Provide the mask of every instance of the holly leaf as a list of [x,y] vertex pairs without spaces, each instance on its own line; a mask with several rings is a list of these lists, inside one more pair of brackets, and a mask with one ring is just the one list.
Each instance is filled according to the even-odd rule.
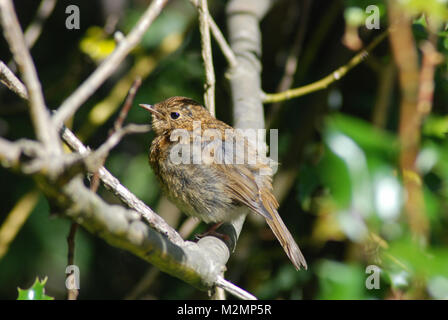
[[54,297],[47,296],[45,293],[45,285],[49,277],[45,277],[41,282],[37,276],[36,279],[33,285],[28,289],[24,289],[18,288],[18,296],[17,300],[54,300]]

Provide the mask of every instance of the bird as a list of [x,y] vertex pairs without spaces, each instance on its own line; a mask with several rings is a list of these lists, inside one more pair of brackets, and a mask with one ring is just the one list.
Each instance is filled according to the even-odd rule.
[[[244,206],[264,217],[268,225],[280,243],[296,270],[307,269],[307,263],[299,247],[278,213],[279,204],[273,193],[272,182],[272,171],[269,165],[255,157],[255,161],[247,161],[250,156],[257,155],[257,150],[252,142],[242,136],[229,125],[217,119],[201,104],[187,97],[175,96],[154,104],[140,104],[141,107],[149,111],[152,117],[152,129],[155,135],[149,150],[149,163],[160,183],[162,189],[169,199],[185,214],[198,218],[206,223],[218,224],[231,221],[244,213]],[[191,146],[195,144],[196,134],[203,135],[211,130],[215,138],[199,142],[202,157],[200,162],[195,161]],[[235,141],[243,141],[244,155],[224,150],[226,134],[232,134]],[[209,141],[222,142],[205,156],[203,149],[212,142]],[[215,156],[219,154],[221,158]]]

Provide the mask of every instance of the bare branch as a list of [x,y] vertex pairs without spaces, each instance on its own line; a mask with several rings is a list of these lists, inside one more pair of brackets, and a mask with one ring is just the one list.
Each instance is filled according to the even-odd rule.
[[15,93],[20,97],[25,100],[28,100],[28,94],[26,88],[23,84],[7,66],[1,61],[0,62],[0,81],[12,91]]
[[[74,265],[75,243],[75,237],[79,226],[76,222],[72,222],[70,229],[69,234],[67,237],[68,253],[67,262],[67,266]],[[67,300],[76,300],[79,294],[79,290],[75,288],[67,288]],[[75,281],[75,276],[74,272],[70,274],[67,274],[66,281]]]
[[117,67],[129,53],[140,41],[146,31],[155,19],[158,16],[168,0],[154,0],[128,35],[128,36],[120,41],[115,51],[96,69],[82,85],[63,102],[52,119],[54,124],[58,127],[60,127],[64,121],[74,115],[77,110],[101,85],[116,69]]
[[135,133],[148,133],[151,129],[151,125],[145,125],[129,124],[123,128],[119,128],[96,150],[85,157],[85,162],[91,162],[92,164],[96,164],[100,163],[100,165],[94,165],[90,168],[93,170],[102,166],[104,160],[112,149],[120,142],[124,135]]
[[[231,69],[235,68],[237,65],[237,60],[235,55],[229,44],[227,42],[221,31],[212,17],[208,11],[208,19],[211,31],[214,37],[226,59]],[[190,0],[190,1],[194,6],[198,8],[199,4],[198,0]]]
[[28,218],[30,214],[35,207],[39,199],[39,193],[35,189],[29,192],[28,192],[19,199],[5,219],[0,227],[0,258],[1,260],[8,251],[10,245],[13,241],[17,235]]
[[219,28],[216,23],[211,16],[209,16],[210,28],[214,37],[216,41],[220,47],[231,69],[237,67],[237,60],[235,55],[233,51],[230,47]]
[[242,289],[230,282],[226,280],[221,276],[218,276],[216,283],[217,286],[220,287],[231,294],[240,299],[245,300],[258,300],[257,298],[248,292]]
[[199,11],[199,19],[201,38],[202,56],[204,63],[206,79],[205,88],[204,98],[205,104],[208,109],[213,116],[215,115],[215,76],[213,64],[212,50],[211,45],[209,23],[209,15],[207,3],[207,0],[199,0],[200,2],[198,7]]
[[42,0],[37,11],[36,16],[32,23],[28,26],[25,32],[25,41],[28,48],[32,48],[39,37],[42,31],[43,25],[46,19],[50,16],[54,9],[57,2],[57,0]]
[[19,159],[21,153],[21,149],[19,145],[17,143],[13,143],[5,139],[0,137],[0,163],[1,163],[3,167],[10,168],[15,167],[18,165]]
[[432,108],[434,91],[434,78],[436,66],[443,61],[443,56],[437,52],[436,47],[436,40],[432,42],[428,40],[421,45],[421,49],[423,54],[422,65],[420,73],[420,81],[417,110],[424,116],[430,113]]
[[[308,23],[308,19],[310,15],[311,4],[311,0],[304,0],[300,9],[300,16],[299,14],[300,23],[295,37],[291,48],[286,59],[282,77],[277,87],[276,92],[282,92],[290,89],[293,84],[294,76],[296,73],[300,55],[302,50],[303,42],[305,38]],[[280,109],[281,102],[277,102],[271,106],[269,115],[267,116],[266,123],[266,127],[270,127],[271,122]],[[300,6],[299,2],[295,2],[293,5]],[[297,15],[293,15],[292,19],[297,19]]]
[[[127,96],[124,104],[116,120],[115,120],[113,129],[109,130],[109,137],[115,132],[122,128],[125,119],[131,107],[137,91],[141,84],[141,77],[137,77],[132,84]],[[98,172],[95,172],[90,182],[90,188],[93,192],[97,192],[99,184],[99,177]],[[105,162],[106,158],[104,158],[104,162],[100,165],[103,166]]]
[[132,101],[133,103],[136,94],[141,85],[142,81],[141,77],[137,77],[132,84],[127,96],[124,104],[120,112],[118,117],[114,123],[114,130],[117,130],[116,131],[121,128],[125,119],[126,118],[129,111],[132,106]]
[[317,81],[307,85],[297,88],[292,89],[277,93],[271,94],[264,94],[263,103],[271,103],[278,102],[295,98],[320,90],[327,88],[330,84],[339,80],[349,72],[352,68],[356,66],[365,60],[373,49],[389,34],[388,29],[374,39],[368,46],[353,57],[347,64],[340,67],[325,77]]
[[2,0],[0,3],[0,15],[5,37],[8,42],[10,49],[22,75],[29,94],[30,111],[32,120],[34,125],[37,137],[52,154],[59,154],[63,152],[58,138],[56,129],[51,125],[50,116],[45,104],[40,83],[37,75],[36,70],[27,46],[11,0]]

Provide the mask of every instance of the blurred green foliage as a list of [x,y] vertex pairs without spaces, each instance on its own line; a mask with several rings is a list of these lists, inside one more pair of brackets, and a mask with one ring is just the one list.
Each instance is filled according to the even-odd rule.
[[[279,128],[279,176],[287,171],[290,182],[282,196],[280,214],[303,250],[309,265],[309,270],[296,272],[266,226],[251,218],[247,220],[236,249],[229,262],[226,278],[263,299],[376,299],[399,298],[448,299],[448,81],[448,34],[441,22],[438,34],[438,50],[445,58],[436,71],[433,109],[422,125],[420,148],[416,163],[421,176],[400,172],[399,161],[401,146],[398,135],[400,94],[395,81],[385,100],[379,88],[383,74],[393,59],[386,40],[371,54],[371,58],[325,90],[280,104],[277,112],[269,105],[264,108],[273,128]],[[377,5],[380,10],[381,31],[387,27],[387,1],[340,0],[330,6],[327,0],[313,0],[309,12],[302,13],[302,1],[282,0],[275,5],[262,23],[263,50],[262,61],[263,70],[262,87],[267,92],[275,92],[283,75],[285,62],[298,33],[302,14],[309,14],[293,88],[321,79],[355,55],[341,43],[346,24],[353,20],[364,44],[368,44],[379,32],[363,27],[367,5]],[[147,33],[141,44],[98,91],[79,111],[72,122],[75,133],[86,123],[90,109],[108,97],[110,91],[140,57],[149,57],[156,66],[144,79],[133,103],[153,103],[173,95],[184,95],[202,102],[204,72],[200,52],[201,47],[195,9],[185,0],[171,2]],[[112,34],[103,34],[105,1],[71,1],[79,6],[82,16],[82,29],[69,31],[64,28],[65,4],[59,1],[32,52],[49,106],[57,106],[92,72],[111,49]],[[58,217],[42,195],[25,224],[0,260],[0,299],[16,299],[18,287],[30,287],[36,277],[49,279],[46,283],[35,282],[58,300],[66,298],[65,271],[67,260],[67,237],[71,222]],[[80,268],[80,299],[121,299],[130,295],[144,279],[152,279],[138,298],[161,299],[208,298],[205,294],[161,272],[150,278],[152,267],[127,252],[112,247],[80,228],[76,236],[75,264]],[[127,136],[109,155],[106,166],[121,182],[151,207],[158,208],[162,193],[147,160],[152,134]],[[2,87],[0,91],[0,135],[12,140],[34,136],[24,103]],[[407,221],[405,179],[413,179],[421,185],[424,201],[424,215],[429,221],[428,239],[422,239],[412,233]],[[0,210],[0,227],[17,201],[35,186],[32,179],[0,169],[2,203]],[[217,46],[213,43],[215,68],[217,79],[217,117],[231,124],[232,115],[230,93],[225,77],[226,63]],[[447,23],[446,3],[434,0],[406,1],[409,12],[421,12]],[[117,28],[125,33],[131,29],[146,6],[145,1],[124,1]],[[95,149],[105,140],[116,116],[117,111],[105,124],[95,129],[85,143]],[[16,6],[22,26],[26,27],[33,18],[38,2],[16,0]],[[209,0],[210,9],[217,23],[225,33],[225,0]],[[425,16],[416,15],[413,32],[418,42],[428,37]],[[148,123],[151,117],[141,108],[132,107],[126,122]],[[379,289],[367,289],[368,266],[377,266],[380,271]],[[161,47],[171,45],[180,38],[182,45],[168,56],[160,56]],[[383,126],[373,122],[380,99],[385,106]],[[7,62],[11,57],[3,38],[0,42],[0,59]],[[98,192],[109,203],[120,202],[101,186]],[[174,227],[179,228],[186,219],[182,216]]]

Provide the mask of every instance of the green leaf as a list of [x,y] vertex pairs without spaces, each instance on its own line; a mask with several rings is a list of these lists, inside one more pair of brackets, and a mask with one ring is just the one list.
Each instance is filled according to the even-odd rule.
[[443,139],[447,136],[448,132],[448,116],[444,116],[430,115],[425,121],[423,125],[423,132],[426,136],[430,136]]
[[18,288],[18,296],[17,300],[54,300],[54,297],[52,297],[45,295],[45,285],[48,279],[46,276],[41,282],[37,276],[36,279],[33,285],[28,289],[24,289]]
[[360,299],[365,298],[365,274],[360,266],[355,264],[345,264],[329,260],[323,260],[319,265],[316,271],[319,279],[319,285],[321,289],[319,295],[319,299],[337,300],[344,299]]
[[353,26],[359,26],[363,24],[365,20],[365,14],[363,10],[361,8],[357,7],[350,7],[345,9],[344,13],[344,17],[346,21],[347,24]]
[[369,123],[360,119],[339,113],[335,113],[326,118],[326,125],[327,129],[341,132],[353,139],[359,146],[366,151],[369,151],[386,155],[395,155],[399,149],[399,141],[395,136],[383,130],[378,129]]

